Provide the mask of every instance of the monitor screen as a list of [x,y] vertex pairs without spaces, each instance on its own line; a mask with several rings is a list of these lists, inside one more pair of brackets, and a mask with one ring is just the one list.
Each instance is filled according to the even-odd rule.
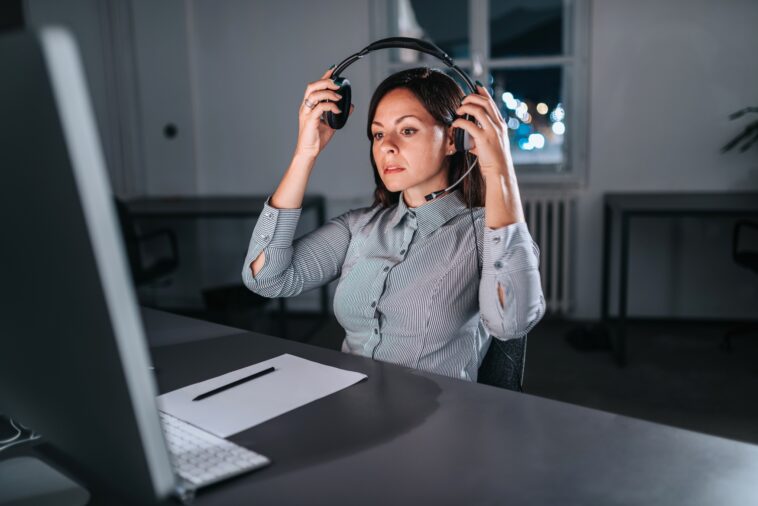
[[99,139],[76,44],[68,31],[51,27],[38,33],[22,32],[0,36],[0,155],[3,177],[0,187],[0,208],[3,219],[3,246],[0,250],[2,347],[0,354],[0,411],[40,433],[45,440],[81,466],[88,478],[141,500],[166,496],[174,489],[175,479],[160,424],[155,399],[157,389],[151,372],[149,355],[123,248]]

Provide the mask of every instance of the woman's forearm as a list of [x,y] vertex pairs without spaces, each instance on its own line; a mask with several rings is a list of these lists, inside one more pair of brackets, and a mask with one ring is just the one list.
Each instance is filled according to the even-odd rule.
[[519,190],[514,171],[506,169],[503,172],[485,176],[485,222],[487,227],[494,229],[525,221]]
[[270,206],[281,209],[296,209],[301,207],[311,172],[316,160],[315,156],[304,155],[296,153],[293,158],[280,183],[270,200]]
[[[269,200],[269,204],[273,207],[279,209],[296,209],[301,207],[311,171],[317,158],[296,153],[293,158],[280,183],[275,192]],[[265,253],[262,251],[250,265],[253,276],[257,276],[258,272],[262,269],[265,264]]]

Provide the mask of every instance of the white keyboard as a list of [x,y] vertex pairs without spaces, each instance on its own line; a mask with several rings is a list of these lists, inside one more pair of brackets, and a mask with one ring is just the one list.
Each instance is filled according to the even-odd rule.
[[203,487],[234,476],[268,465],[271,461],[266,457],[196,427],[184,421],[166,413],[160,412],[161,419],[169,450],[172,455],[175,472],[195,488]]

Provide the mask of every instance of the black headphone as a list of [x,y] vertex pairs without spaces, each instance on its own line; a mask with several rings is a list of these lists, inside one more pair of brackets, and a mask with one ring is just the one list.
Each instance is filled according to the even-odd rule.
[[[371,52],[382,49],[400,48],[409,49],[428,54],[440,60],[456,73],[466,84],[473,94],[477,93],[475,85],[463,70],[458,67],[454,62],[441,48],[430,42],[418,39],[406,37],[392,37],[375,41],[360,51],[346,58],[335,67],[331,79],[341,88],[334,90],[343,97],[336,104],[342,112],[337,114],[330,111],[325,112],[325,120],[332,129],[341,129],[347,122],[349,109],[351,102],[351,85],[348,79],[339,75],[353,63]],[[456,151],[464,152],[474,147],[469,133],[462,129],[456,127],[453,132]],[[466,120],[474,120],[470,115],[463,115]]]

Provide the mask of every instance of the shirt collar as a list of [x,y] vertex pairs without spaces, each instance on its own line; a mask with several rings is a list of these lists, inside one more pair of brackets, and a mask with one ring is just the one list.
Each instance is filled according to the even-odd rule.
[[418,229],[423,237],[433,232],[451,219],[465,211],[467,209],[465,203],[462,198],[460,189],[457,189],[449,193],[435,199],[415,208],[409,208],[405,203],[401,194],[393,216],[391,218],[389,224],[392,227],[398,226],[407,215],[411,218],[415,217]]

